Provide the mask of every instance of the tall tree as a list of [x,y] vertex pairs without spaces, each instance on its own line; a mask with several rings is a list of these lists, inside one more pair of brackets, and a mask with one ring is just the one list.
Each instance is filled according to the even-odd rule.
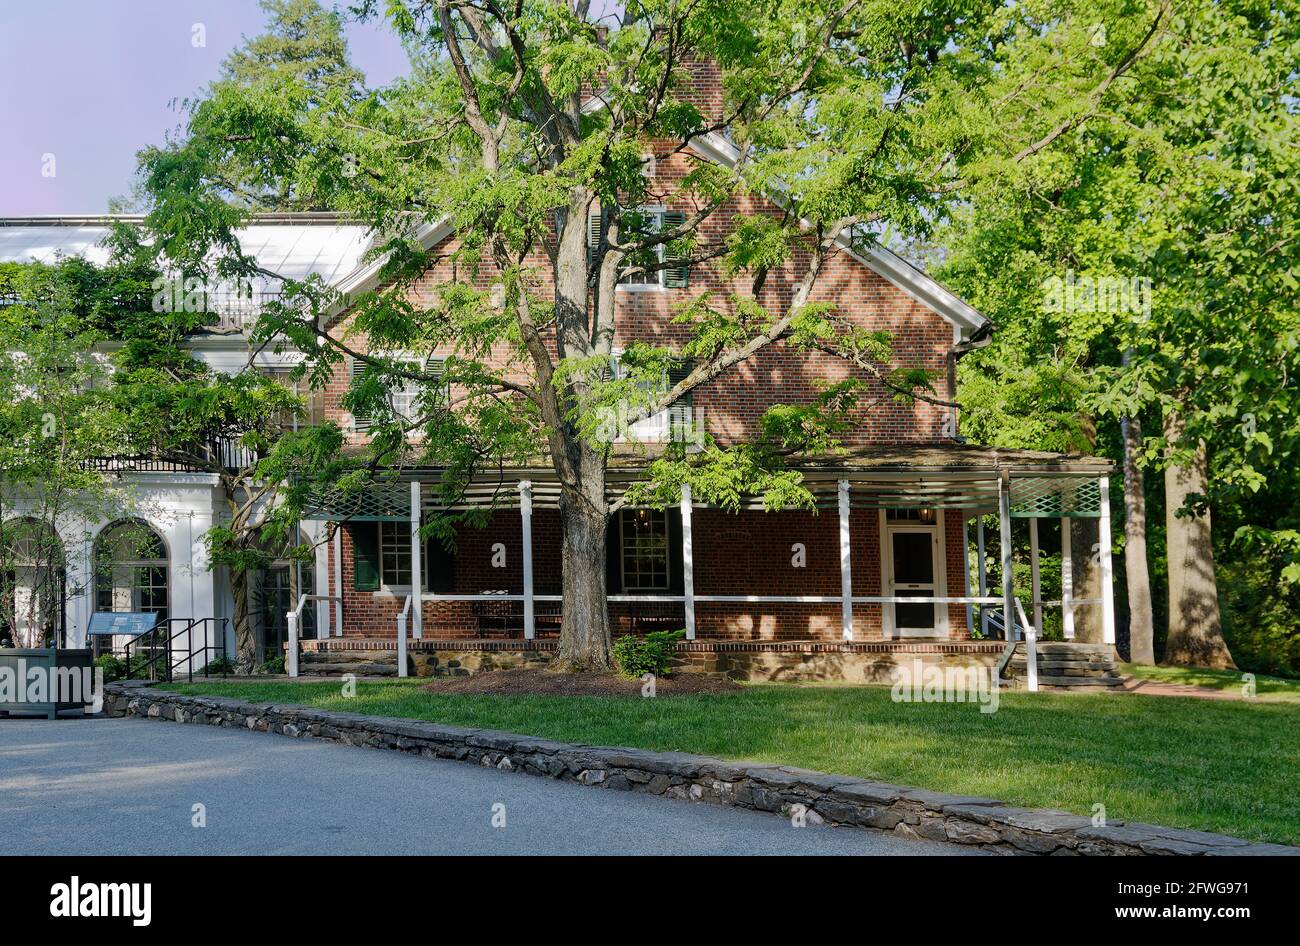
[[[1125,467],[1156,461],[1164,470],[1170,596],[1167,662],[1231,666],[1221,629],[1210,518],[1212,505],[1235,507],[1283,470],[1266,452],[1294,440],[1295,301],[1296,71],[1297,18],[1286,3],[1204,1],[1172,7],[1149,50],[1093,107],[1090,120],[1065,133],[1035,161],[1004,169],[991,160],[987,184],[958,220],[950,278],[964,288],[963,278],[983,271],[998,285],[1030,270],[1039,278],[1018,286],[1023,297],[1044,291],[1042,279],[1083,279],[1090,288],[1065,308],[1031,304],[1017,313],[991,308],[1059,336],[1062,342],[1027,351],[972,357],[966,370],[992,369],[1076,350],[1069,363],[1088,367],[1077,404],[1107,420],[1148,418],[1155,433],[1139,446],[1131,426]],[[1143,514],[1131,500],[1126,509],[1134,521]],[[1115,34],[1108,29],[1095,34],[1107,46]]]
[[[634,424],[775,345],[828,354],[854,367],[854,379],[831,388],[815,404],[771,405],[758,443],[727,446],[707,439],[655,462],[636,496],[665,503],[683,481],[703,500],[734,505],[740,492],[762,493],[775,506],[812,501],[788,460],[800,454],[833,452],[846,422],[875,397],[934,397],[925,373],[897,368],[888,335],[862,328],[838,311],[824,274],[840,247],[871,243],[884,220],[906,234],[921,233],[961,188],[967,164],[997,148],[1013,164],[1035,154],[1073,126],[1143,49],[1151,34],[1150,10],[1116,16],[1114,46],[1077,59],[1068,71],[1030,68],[1054,57],[1060,28],[1057,6],[843,0],[744,2],[653,0],[625,4],[615,30],[606,30],[587,2],[396,0],[385,5],[388,20],[414,55],[411,75],[361,99],[333,95],[322,107],[292,110],[235,88],[202,102],[191,115],[188,143],[145,154],[143,172],[158,205],[149,222],[164,244],[197,265],[216,243],[233,269],[252,267],[230,237],[239,214],[226,203],[212,169],[227,159],[276,169],[300,189],[369,221],[390,253],[384,289],[354,301],[348,337],[339,339],[313,320],[270,318],[262,330],[288,337],[321,366],[348,356],[362,366],[346,405],[375,419],[371,450],[391,464],[410,457],[404,435],[422,429],[421,462],[450,468],[449,489],[487,463],[545,458],[560,480],[565,608],[557,666],[575,670],[608,668],[610,649],[604,561],[607,522],[613,509],[606,492],[610,412]],[[630,342],[616,374],[609,371],[614,339],[626,314],[615,302],[619,281],[706,263],[750,285],[730,299],[697,294],[674,318],[689,336],[680,347]],[[419,224],[446,220],[458,237],[449,250],[457,274],[425,306],[412,291],[430,262],[413,238]],[[662,182],[647,174],[647,151],[664,161],[710,133],[724,133],[735,162],[699,162],[680,180]],[[382,352],[446,349],[457,350],[436,377]],[[700,109],[691,71],[716,67],[723,94],[718,109]],[[393,387],[420,385],[419,416],[411,425],[391,410]],[[1042,119],[1009,126],[1005,117],[1028,102]],[[321,313],[335,300],[309,284],[299,289]],[[782,213],[745,210],[751,199],[776,197]],[[306,80],[283,97],[297,103],[315,97]],[[652,203],[680,214],[660,221],[641,210]],[[788,293],[763,293],[769,280],[789,279]],[[693,365],[680,377],[669,370],[683,358]],[[379,4],[364,0],[361,15],[373,16]]]
[[111,437],[102,407],[105,366],[94,354],[94,345],[103,338],[79,304],[85,267],[79,260],[55,265],[0,263],[0,449],[0,637],[19,647],[55,645],[65,596],[82,592],[82,587],[66,587],[69,544],[78,545],[88,522],[99,518],[114,500],[114,490],[91,468],[95,458],[105,455]]

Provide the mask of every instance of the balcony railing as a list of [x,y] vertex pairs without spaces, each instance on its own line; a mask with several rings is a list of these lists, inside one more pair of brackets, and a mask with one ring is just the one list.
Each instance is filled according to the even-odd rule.
[[214,438],[197,451],[198,459],[192,462],[162,456],[163,452],[99,457],[90,459],[87,463],[88,469],[104,473],[155,473],[210,472],[217,466],[230,473],[247,468],[258,459],[255,453],[231,438]]
[[278,292],[266,291],[242,293],[226,291],[207,292],[205,299],[206,311],[214,317],[214,321],[205,327],[205,331],[225,334],[246,332],[253,322],[260,316],[268,302],[278,300],[282,294]]

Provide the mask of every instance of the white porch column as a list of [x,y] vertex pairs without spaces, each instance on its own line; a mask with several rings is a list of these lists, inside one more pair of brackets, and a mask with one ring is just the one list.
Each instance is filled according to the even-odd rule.
[[1115,645],[1115,620],[1111,547],[1111,521],[1108,477],[1102,475],[1099,479],[1100,501],[1100,512],[1099,533],[1103,620],[1103,643]]
[[[977,543],[978,561],[977,565],[978,585],[978,593],[981,598],[988,596],[988,581],[986,557],[986,545],[985,526],[982,514],[977,519]],[[981,634],[987,639],[989,632],[989,612],[986,604],[981,604],[980,608],[981,620]]]
[[853,641],[853,616],[850,529],[850,497],[848,480],[839,480],[838,488],[839,530],[840,549],[841,583],[842,636],[845,641]]
[[[329,546],[323,539],[322,532],[328,529],[328,523],[311,523],[310,538],[314,545],[314,580],[311,593],[326,599],[329,595]],[[317,639],[329,638],[332,620],[330,602],[326,600],[318,600],[312,603],[316,613]]]
[[286,651],[286,671],[288,677],[295,678],[299,676],[299,615],[296,610],[291,610],[286,615],[287,636],[288,640]]
[[1031,579],[1033,618],[1033,624],[1037,633],[1041,634],[1043,627],[1043,607],[1041,593],[1039,549],[1038,517],[1034,517],[1029,520],[1029,527],[1031,547]]
[[682,527],[682,552],[683,574],[684,614],[686,636],[686,640],[694,640],[696,636],[695,607],[693,573],[692,493],[689,483],[683,483],[681,489],[680,507]]
[[78,518],[69,531],[71,537],[63,540],[66,553],[66,583],[67,593],[64,638],[64,645],[70,648],[85,648],[91,646],[87,633],[90,617],[94,610],[94,572],[92,563],[91,542],[87,537],[88,527]]
[[1012,569],[1012,543],[1010,509],[1010,480],[1009,471],[1001,474],[999,489],[999,512],[1002,584],[1005,634],[1007,641],[1015,640],[1015,608]]
[[404,610],[397,618],[397,662],[398,678],[404,678],[408,676],[407,645],[407,613],[412,605],[420,600],[418,592],[414,592],[408,599]]
[[342,531],[341,524],[336,523],[333,541],[333,557],[334,593],[337,598],[335,602],[335,619],[332,630],[334,637],[343,637],[343,593],[342,544]]
[[[969,533],[969,517],[963,515],[962,528],[962,553],[963,575],[963,586],[961,590],[961,595],[969,597],[970,589]],[[973,605],[968,602],[965,606],[968,634],[973,633],[974,628],[973,617]]]
[[[421,483],[417,480],[411,483],[410,498],[411,506],[410,513],[411,573],[412,579],[413,610],[411,627],[413,639],[418,640],[422,638],[422,608],[423,580],[421,528],[422,502]],[[400,668],[404,669],[404,653]],[[403,638],[401,650],[405,650]]]
[[533,577],[533,555],[531,525],[532,511],[532,485],[530,481],[521,481],[519,485],[522,537],[522,547],[524,634],[526,640],[533,640],[535,636],[534,584]]
[[1071,641],[1075,635],[1074,617],[1071,533],[1071,522],[1069,518],[1061,517],[1062,593],[1063,638]]

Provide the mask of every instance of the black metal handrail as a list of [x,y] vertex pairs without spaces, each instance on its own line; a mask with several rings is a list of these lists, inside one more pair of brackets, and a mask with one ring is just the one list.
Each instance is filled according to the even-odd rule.
[[[141,674],[147,670],[149,680],[155,680],[155,670],[161,660],[162,682],[170,682],[175,678],[177,668],[185,663],[187,680],[193,681],[196,656],[204,658],[204,668],[208,662],[206,658],[209,652],[222,657],[222,677],[227,676],[229,663],[226,642],[227,618],[208,617],[199,619],[170,618],[160,621],[153,629],[125,644],[125,663],[128,676],[134,676],[136,672],[131,665],[131,649],[133,644],[143,645],[149,641],[146,650],[152,654],[138,669]],[[193,647],[193,632],[196,627],[206,628],[210,625],[218,627],[216,638],[220,644],[208,643],[197,649]],[[187,648],[180,660],[173,660],[174,649],[173,644],[183,634],[187,635]],[[160,642],[158,638],[161,631],[176,624],[183,625],[181,629],[169,634]],[[204,633],[204,641],[209,640],[209,635]]]

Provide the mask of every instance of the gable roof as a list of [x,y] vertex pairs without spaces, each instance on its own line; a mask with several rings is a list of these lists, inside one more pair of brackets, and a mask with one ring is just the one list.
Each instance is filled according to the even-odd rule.
[[[367,227],[333,213],[267,213],[255,215],[248,226],[236,231],[243,251],[253,256],[261,267],[288,279],[300,280],[315,274],[346,297],[326,315],[327,323],[349,307],[351,296],[377,288],[386,255],[365,259],[375,240]],[[97,265],[107,261],[107,251],[99,245],[114,222],[140,223],[144,218],[138,215],[59,215],[0,219],[0,262],[54,262],[61,256],[80,256]],[[989,325],[989,319],[933,278],[884,246],[875,245],[859,250],[843,235],[838,242],[842,251],[952,324],[960,340],[970,340]],[[689,146],[704,158],[730,167],[738,159],[736,149],[719,132],[693,138]],[[420,223],[413,235],[423,248],[431,249],[453,233],[446,220]],[[257,279],[252,288],[256,291],[272,290],[274,280]]]
[[[886,247],[874,244],[861,250],[852,246],[848,237],[842,234],[837,241],[839,248],[911,297],[939,314],[960,331],[963,339],[968,339],[977,331],[989,324],[989,319],[935,279]],[[725,166],[734,166],[739,156],[737,149],[721,133],[712,132],[691,139],[690,147],[703,157]]]

